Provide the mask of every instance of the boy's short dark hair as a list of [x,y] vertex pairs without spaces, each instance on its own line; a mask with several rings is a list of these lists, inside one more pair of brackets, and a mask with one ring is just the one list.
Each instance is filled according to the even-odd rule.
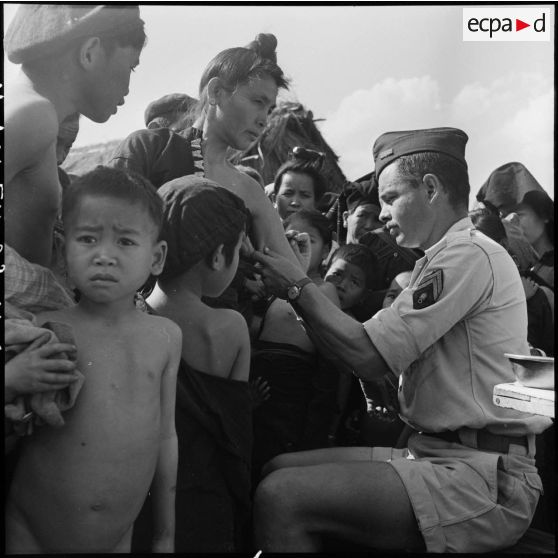
[[157,230],[157,239],[160,238],[163,220],[163,204],[154,186],[143,176],[132,171],[111,168],[104,166],[97,166],[95,169],[75,178],[64,191],[62,203],[62,218],[65,223],[82,198],[87,196],[108,197],[122,200],[139,205],[146,210]]
[[326,191],[326,182],[324,176],[317,169],[312,162],[294,159],[291,159],[284,163],[278,170],[275,176],[274,183],[274,193],[277,194],[280,188],[284,174],[290,172],[308,175],[312,179],[314,187],[314,197],[317,204]]
[[166,262],[160,279],[171,279],[187,271],[197,263],[204,260],[210,266],[212,253],[222,244],[226,263],[231,263],[240,234],[245,228],[249,213],[242,199],[222,186],[205,178],[192,175],[188,175],[170,181],[159,188],[158,193],[163,202],[164,223],[163,228],[163,237],[168,246]]
[[376,272],[378,266],[378,262],[375,254],[364,245],[356,244],[346,244],[341,246],[336,250],[331,258],[329,265],[330,267],[337,259],[341,259],[351,264],[356,266],[362,270],[365,276],[365,280],[366,288],[374,291],[377,287],[378,278]]

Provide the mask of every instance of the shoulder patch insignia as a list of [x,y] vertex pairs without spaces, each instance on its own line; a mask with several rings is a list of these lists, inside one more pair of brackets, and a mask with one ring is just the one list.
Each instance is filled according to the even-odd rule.
[[413,309],[422,309],[434,304],[442,292],[443,288],[443,271],[439,269],[434,271],[433,271],[424,277],[417,286],[413,294]]

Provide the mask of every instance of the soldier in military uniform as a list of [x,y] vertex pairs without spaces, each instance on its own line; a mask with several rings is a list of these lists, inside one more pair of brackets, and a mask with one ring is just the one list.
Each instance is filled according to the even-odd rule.
[[534,462],[535,435],[550,426],[550,419],[495,406],[491,400],[494,384],[515,381],[513,370],[504,353],[528,354],[526,301],[517,267],[505,249],[473,228],[467,212],[470,187],[465,157],[466,133],[453,127],[385,133],[374,144],[375,173],[378,179],[382,221],[400,246],[423,249],[425,256],[416,262],[409,285],[389,308],[383,309],[363,324],[353,320],[325,300],[300,269],[268,249],[255,256],[264,265],[263,278],[267,286],[288,300],[302,317],[313,338],[360,378],[363,392],[387,375],[398,379],[400,415],[412,430],[406,448],[332,448],[279,456],[267,464],[255,497],[255,544],[264,551],[316,552],[322,549],[324,537],[330,534],[371,548],[437,552],[485,552],[513,545],[529,527],[542,487]]

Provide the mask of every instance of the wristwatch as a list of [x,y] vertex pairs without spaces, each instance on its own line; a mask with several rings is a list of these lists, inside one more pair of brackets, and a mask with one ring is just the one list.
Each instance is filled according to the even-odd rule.
[[312,282],[312,279],[308,278],[309,277],[305,277],[300,280],[289,286],[287,290],[287,301],[291,303],[296,301],[300,297],[303,287]]

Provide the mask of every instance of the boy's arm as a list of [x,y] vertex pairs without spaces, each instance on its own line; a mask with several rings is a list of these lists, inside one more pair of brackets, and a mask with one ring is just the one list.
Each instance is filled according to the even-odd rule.
[[248,328],[245,320],[242,315],[237,312],[231,312],[231,318],[230,327],[231,337],[236,340],[238,350],[236,358],[231,369],[230,378],[242,381],[248,381],[250,365],[250,341]]
[[56,141],[58,130],[57,115],[51,103],[45,99],[35,99],[9,107],[6,112],[5,197],[6,202],[5,221],[5,241],[23,257],[30,261],[47,267],[51,266],[53,226],[59,209],[61,190],[56,163]]
[[5,107],[5,146],[6,154],[4,164],[4,183],[8,184],[21,172],[37,164],[44,155],[47,149],[52,148],[54,160],[56,163],[55,147],[58,131],[58,124],[57,115],[52,104],[44,98],[12,107],[13,102]]
[[174,553],[175,521],[175,499],[178,459],[178,447],[175,426],[175,412],[177,373],[181,356],[182,334],[180,329],[169,320],[165,326],[170,338],[169,359],[161,379],[161,436],[158,460],[152,486],[154,527],[152,546],[152,551],[158,553]]

